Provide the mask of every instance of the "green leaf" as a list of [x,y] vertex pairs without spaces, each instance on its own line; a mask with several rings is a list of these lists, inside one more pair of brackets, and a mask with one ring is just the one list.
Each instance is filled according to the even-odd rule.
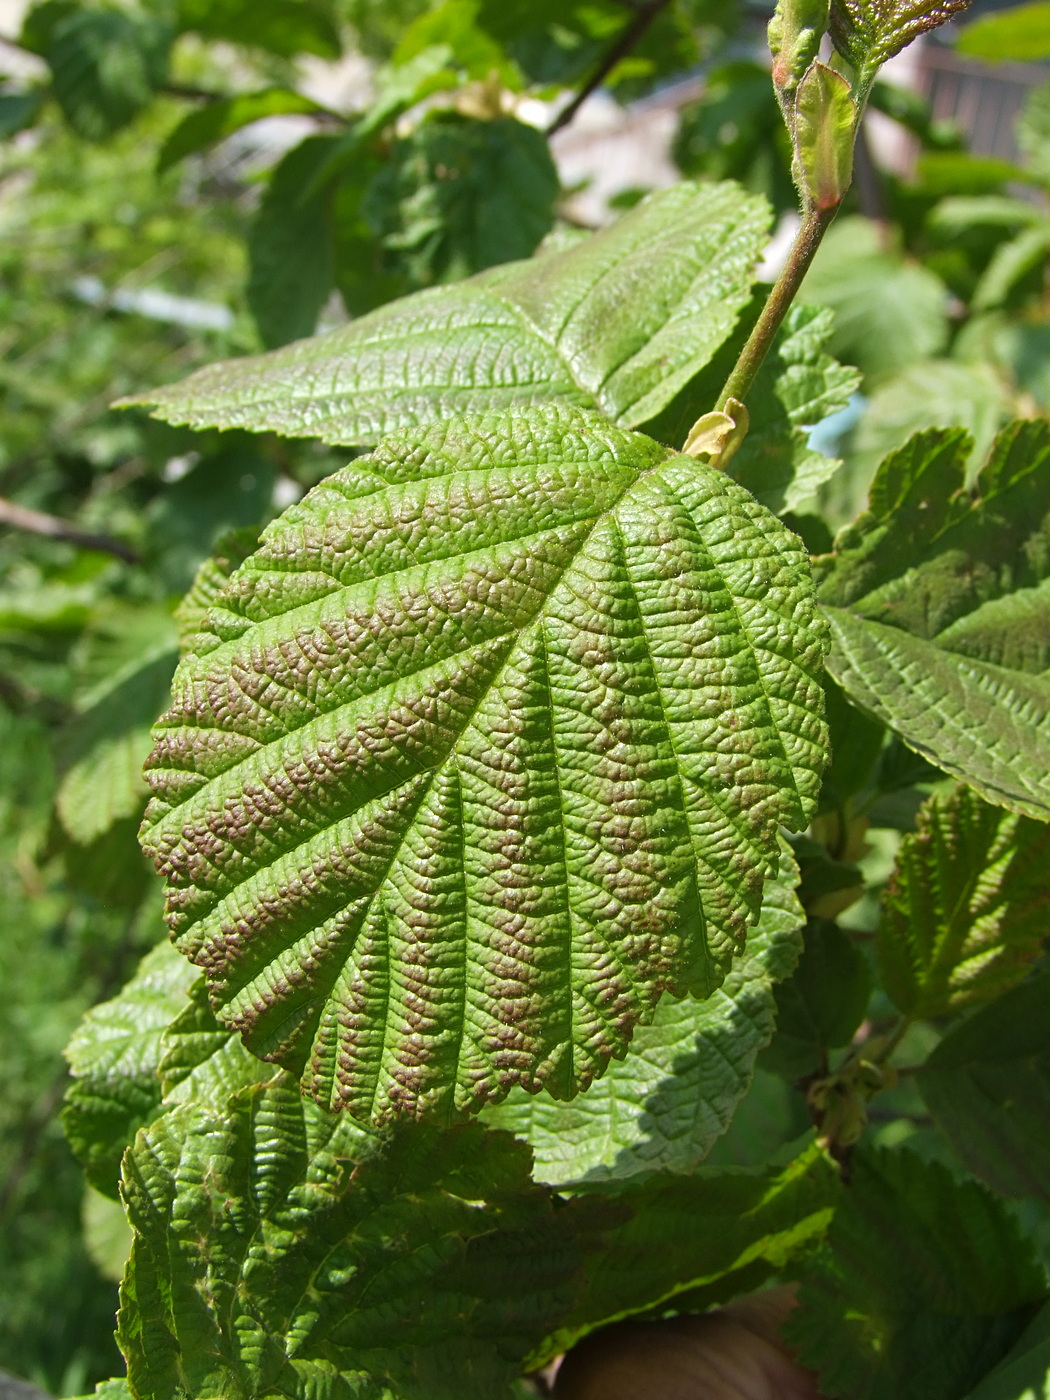
[[151,102],[157,89],[166,81],[172,34],[162,19],[131,9],[73,7],[63,13],[59,6],[54,23],[46,26],[46,42],[42,52],[51,69],[53,92],[69,124],[77,134],[90,141],[104,140],[129,124]]
[[803,300],[831,308],[835,315],[835,334],[829,348],[840,360],[857,365],[866,377],[895,373],[912,363],[940,353],[948,338],[947,287],[933,272],[883,248],[883,239],[875,223],[859,217],[838,219],[825,237],[800,291]]
[[85,1190],[82,1211],[84,1246],[89,1257],[103,1278],[119,1284],[129,1256],[132,1240],[132,1232],[121,1202],[102,1194],[89,1185]]
[[81,1396],[78,1400],[134,1400],[125,1378],[117,1378],[98,1383],[94,1392],[89,1395]]
[[881,66],[920,35],[944,24],[968,6],[970,0],[831,0],[830,29],[835,49],[858,70],[858,85],[863,88],[870,84]]
[[793,976],[776,988],[776,1034],[761,1058],[762,1068],[774,1070],[790,1079],[798,1079],[826,1063],[826,1051],[847,1045],[864,1018],[872,988],[872,976],[867,960],[843,928],[825,919],[813,919],[807,924],[803,952]]
[[231,1092],[273,1075],[273,1069],[249,1055],[235,1035],[217,1025],[203,990],[203,980],[167,941],[146,955],[133,977],[116,997],[88,1011],[65,1051],[74,1081],[68,1090],[61,1118],[66,1137],[95,1189],[115,1198],[122,1155],[140,1127],[174,1104],[223,1105]]
[[941,769],[977,790],[988,801],[1046,821],[1050,819],[1050,681],[959,655],[903,631],[833,608],[824,609],[832,628],[832,648],[827,661],[829,671],[855,702],[902,736],[910,747]]
[[216,543],[212,555],[201,564],[190,588],[175,611],[175,619],[178,629],[180,656],[195,654],[200,643],[207,644],[208,633],[201,635],[206,613],[216,601],[234,571],[259,547],[260,530],[249,525],[223,534]]
[[798,874],[789,852],[782,854],[779,874],[765,886],[761,917],[721,988],[704,1002],[663,1000],[651,1024],[636,1029],[627,1058],[612,1063],[601,1080],[570,1106],[515,1090],[504,1104],[486,1112],[486,1121],[522,1136],[534,1150],[537,1178],[554,1183],[623,1178],[644,1171],[691,1172],[726,1128],[749,1084],[757,1052],[768,1043],[773,1030],[773,983],[790,973],[800,948],[800,930],[804,917],[794,892]]
[[834,553],[818,563],[820,598],[830,608],[835,644],[828,667],[853,700],[895,730],[920,753],[997,804],[1046,820],[1050,795],[1050,717],[1047,713],[1050,599],[1050,422],[1035,420],[1015,423],[1001,432],[971,487],[965,486],[971,439],[957,429],[922,432],[883,462],[872,485],[868,511],[838,536]]
[[854,129],[858,114],[849,83],[843,75],[815,60],[798,85],[795,103],[795,141],[799,186],[808,204],[820,210],[837,209],[852,179]]
[[395,269],[404,269],[413,287],[458,280],[498,264],[529,257],[553,225],[560,184],[546,138],[540,131],[515,119],[477,120],[452,112],[436,112],[398,142],[373,181],[365,201],[365,214]]
[[974,440],[972,458],[974,468],[984,459],[1009,410],[1002,378],[986,363],[965,364],[941,358],[913,364],[893,376],[881,380],[860,421],[853,440],[852,462],[871,473],[886,454],[903,447],[913,435],[927,428],[961,427],[967,430]]
[[155,795],[143,831],[144,845],[168,879],[170,923],[182,951],[207,970],[220,1020],[245,1032],[250,1049],[302,1071],[304,1091],[361,1116],[480,1107],[519,1083],[569,1098],[619,1056],[665,990],[707,996],[722,982],[779,860],[777,825],[804,826],[817,794],[825,747],[819,667],[824,643],[802,544],[739,487],[709,467],[576,411],[551,409],[528,417],[457,422],[389,442],[330,478],[274,524],[208,616],[213,641],[181,665],[148,773]]
[[75,1080],[67,1092],[62,1121],[66,1136],[93,1186],[107,1196],[116,1197],[121,1156],[140,1126],[151,1120],[160,1109],[162,1093],[157,1071],[162,1054],[160,1037],[170,1021],[183,1009],[187,993],[197,974],[167,942],[146,955],[133,978],[116,998],[92,1008],[82,1020],[65,1053]]
[[914,1018],[934,1018],[958,1011],[994,996],[1022,979],[1049,932],[1046,916],[1047,871],[1050,867],[1050,826],[987,804],[968,788],[960,786],[946,793],[934,793],[919,811],[915,833],[905,836],[882,902],[877,945],[883,984],[900,1010]]
[[1050,1303],[1040,1310],[1012,1349],[1000,1363],[984,1377],[974,1390],[967,1395],[966,1400],[1046,1400],[1050,1395]]
[[999,245],[975,289],[971,302],[973,312],[983,311],[1002,305],[1020,281],[1031,272],[1044,269],[1050,249],[1050,221],[1023,230],[1014,238]]
[[207,367],[182,383],[132,401],[154,404],[156,417],[193,426],[239,426],[349,445],[372,443],[397,428],[438,422],[450,415],[497,411],[552,400],[597,407],[620,426],[635,426],[655,417],[710,359],[730,333],[748,297],[752,270],[767,235],[766,207],[734,186],[681,184],[651,196],[612,227],[559,252],[481,274],[460,285],[418,293],[299,347]]
[[833,1400],[957,1400],[1009,1351],[1031,1317],[1031,1304],[1045,1294],[1046,1280],[1009,1210],[979,1184],[958,1181],[941,1164],[925,1162],[906,1148],[891,1152],[860,1149],[853,1155],[850,1185],[843,1193],[825,1242],[803,1273],[798,1307],[784,1330],[805,1364],[819,1371],[821,1393]]
[[264,344],[274,347],[313,333],[320,312],[335,285],[331,226],[332,186],[318,185],[315,178],[339,141],[336,136],[311,136],[287,153],[275,168],[252,226],[248,242],[250,269],[247,300]]
[[808,447],[809,431],[827,417],[845,407],[861,378],[855,369],[839,364],[825,349],[834,329],[834,317],[828,309],[798,304],[788,312],[780,338],[759,373],[749,400],[750,424],[747,436],[729,464],[728,474],[750,490],[761,503],[778,515],[796,509],[839,469],[840,462]]
[[290,58],[302,53],[315,54],[324,58],[338,58],[342,48],[338,22],[332,6],[321,0],[178,0],[178,22],[180,30],[193,30],[206,38],[259,48],[282,57]]
[[66,833],[79,844],[89,846],[122,819],[140,816],[148,791],[142,777],[142,767],[150,751],[150,728],[158,710],[168,703],[177,654],[169,645],[131,663],[107,684],[72,723],[66,735],[67,767],[56,796],[56,809]]
[[406,1400],[488,1400],[504,1394],[526,1355],[573,1302],[585,1249],[597,1243],[596,1226],[619,1215],[602,1202],[555,1205],[549,1193],[531,1185],[528,1151],[506,1134],[486,1132],[474,1123],[442,1132],[413,1124],[385,1144],[369,1144],[344,1117],[325,1114],[301,1098],[293,1084],[279,1081],[235,1096],[221,1115],[189,1105],[167,1114],[138,1139],[125,1162],[124,1194],[137,1237],[122,1292],[119,1332],[134,1393],[163,1400],[189,1394],[197,1400],[314,1396],[305,1381],[322,1364],[343,1377],[341,1396],[376,1397],[384,1381]]
[[[1050,83],[1042,83],[1030,89],[1027,95],[1015,128],[1016,140],[1027,165],[1035,175],[1044,180],[1050,179]],[[1047,26],[1047,43],[1050,47],[1050,4],[1044,7]],[[1043,216],[1041,210],[1026,203],[1026,208],[1038,218]]]
[[1046,1124],[1050,1100],[1050,977],[1039,973],[972,1015],[944,1038],[918,1072],[918,1082],[931,1113],[965,1166],[1005,1195],[1050,1198],[1050,1148],[1047,1143]]
[[1013,61],[1030,62],[1050,57],[1050,4],[1038,0],[1034,3],[1015,6],[992,14],[983,15],[962,30],[957,41],[959,51],[968,56],[996,63]]
[[311,99],[297,92],[282,87],[270,87],[263,90],[209,102],[188,113],[171,132],[161,149],[158,159],[158,173],[162,173],[186,157],[221,141],[252,123],[274,115],[314,113],[322,109]]
[[0,94],[0,138],[7,139],[34,125],[43,109],[47,94],[43,87],[20,92],[7,92]]
[[722,1281],[731,1296],[734,1275],[755,1278],[757,1264],[772,1274],[822,1237],[842,1188],[834,1167],[815,1146],[786,1166],[757,1172],[701,1170],[690,1176],[657,1176],[617,1194],[616,1201],[631,1208],[630,1218],[609,1234],[604,1250],[587,1264],[584,1288],[570,1316],[544,1349],[545,1355],[561,1349],[597,1326],[640,1312],[678,1307],[690,1311],[695,1297]]

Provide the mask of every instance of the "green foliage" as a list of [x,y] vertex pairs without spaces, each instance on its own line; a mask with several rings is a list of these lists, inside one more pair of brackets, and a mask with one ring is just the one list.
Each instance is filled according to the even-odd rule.
[[966,26],[958,38],[959,50],[964,54],[991,62],[1036,60],[1050,56],[1050,6],[1041,0],[1015,6],[994,14],[985,15]]
[[932,1114],[966,1166],[1006,1196],[1036,1196],[1044,1202],[1050,1200],[1050,1155],[1047,1150],[1045,1125],[1050,1079],[1050,1052],[1046,1034],[1050,981],[1045,974],[1036,974],[956,1027],[947,1035],[920,1070],[919,1085]]
[[[596,1077],[665,990],[708,996],[721,982],[777,863],[776,822],[802,825],[817,793],[822,732],[812,671],[823,646],[798,545],[749,495],[710,469],[576,412],[557,411],[403,436],[327,481],[265,536],[262,549],[238,570],[208,618],[208,642],[181,668],[148,772],[155,793],[143,842],[172,882],[172,927],[184,951],[206,966],[222,1019],[246,1032],[254,1049],[298,1068],[306,1092],[361,1116],[481,1105],[518,1083],[568,1098]],[[621,830],[644,844],[646,864],[621,862]],[[423,931],[440,918],[446,952],[432,964]],[[319,658],[309,674],[288,669],[284,645]],[[347,755],[309,783],[310,753]],[[246,701],[243,712],[220,701],[233,675]],[[661,589],[676,580],[676,620],[665,619]],[[561,807],[569,793],[589,817],[578,824]],[[282,795],[270,811],[250,796],[268,790]],[[379,738],[394,727],[406,740],[394,750]],[[747,846],[729,853],[732,832],[747,832]],[[350,645],[369,667],[347,671]],[[288,956],[310,960],[288,980]],[[307,877],[322,857],[331,874]],[[605,655],[600,675],[583,657]],[[447,628],[413,622],[444,615]],[[192,838],[207,829],[208,855]],[[210,732],[206,764],[197,745]],[[419,888],[419,861],[432,872]]]
[[409,298],[303,345],[273,355],[212,366],[185,382],[140,398],[169,423],[272,430],[346,444],[370,444],[398,428],[559,399],[599,410],[619,425],[632,428],[651,419],[705,366],[730,332],[748,296],[752,268],[765,236],[768,218],[761,202],[728,184],[704,187],[681,185],[652,196],[606,231],[525,264],[495,270],[443,290]]
[[918,813],[915,833],[904,837],[894,873],[885,892],[877,945],[884,986],[898,1007],[911,1017],[938,1017],[991,998],[1022,979],[1046,937],[1045,886],[1050,850],[1050,827],[983,802],[972,790],[959,786],[946,793],[935,793]]
[[1006,1207],[976,1183],[958,1181],[941,1164],[925,1162],[910,1150],[858,1153],[853,1157],[851,1182],[835,1212],[824,1248],[812,1258],[802,1275],[799,1310],[786,1329],[805,1363],[819,1371],[822,1392],[832,1399],[878,1400],[907,1394],[942,1400],[963,1396],[1010,1351],[1047,1289],[1044,1273]]
[[872,978],[867,960],[845,931],[831,921],[811,920],[806,927],[804,948],[794,975],[776,988],[776,1035],[760,1063],[790,1078],[800,1078],[826,1064],[828,1051],[848,1044],[864,1018],[872,989]]

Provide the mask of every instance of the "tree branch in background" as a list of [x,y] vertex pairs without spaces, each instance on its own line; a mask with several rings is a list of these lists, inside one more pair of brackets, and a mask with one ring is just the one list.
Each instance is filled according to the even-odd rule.
[[625,58],[642,38],[658,16],[669,5],[669,0],[649,0],[645,4],[634,6],[635,15],[605,55],[594,72],[580,91],[548,127],[546,135],[551,136],[571,123],[586,100],[598,89],[621,60]]
[[138,562],[138,553],[128,545],[113,538],[84,531],[72,524],[49,514],[20,506],[4,497],[0,497],[0,525],[5,525],[49,538],[104,552],[133,564]]

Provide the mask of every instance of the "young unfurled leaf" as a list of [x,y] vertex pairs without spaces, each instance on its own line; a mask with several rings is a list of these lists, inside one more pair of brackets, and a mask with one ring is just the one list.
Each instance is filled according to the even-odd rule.
[[857,109],[848,82],[841,74],[821,63],[814,61],[799,84],[795,99],[795,142],[798,186],[809,206],[822,211],[834,210],[839,206],[851,182]]
[[730,333],[748,297],[754,268],[768,233],[768,206],[730,183],[711,185],[681,184],[652,195],[613,226],[562,251],[488,271],[457,285],[416,294],[299,346],[265,355],[211,365],[183,382],[133,401],[153,405],[156,417],[193,426],[246,427],[347,445],[372,444],[389,431],[444,421],[449,415],[501,411],[551,400],[597,408],[621,426],[634,427],[654,418],[709,361]]
[[803,1269],[799,1307],[783,1330],[805,1364],[819,1371],[821,1395],[852,1400],[957,1400],[1008,1352],[1030,1319],[1032,1304],[1044,1295],[1047,1281],[1009,1210],[978,1183],[957,1181],[941,1164],[926,1162],[907,1148],[892,1152],[859,1149],[853,1157],[851,1183],[842,1194],[824,1246]]
[[1045,820],[1050,813],[1050,683],[1044,677],[1050,658],[1050,422],[1035,420],[1012,424],[1001,433],[971,488],[965,485],[971,439],[959,429],[921,432],[883,462],[871,487],[869,510],[838,537],[834,553],[816,564],[821,600],[829,606],[836,646],[828,666],[852,698],[896,730],[914,748],[994,802]]
[[638,1027],[625,1060],[612,1062],[601,1080],[570,1105],[515,1090],[506,1102],[485,1113],[486,1122],[523,1136],[534,1150],[537,1179],[553,1183],[622,1178],[653,1170],[691,1172],[726,1128],[750,1081],[757,1053],[769,1041],[774,1026],[774,984],[791,974],[800,950],[804,913],[794,892],[799,873],[788,849],[783,850],[779,873],[765,885],[761,917],[721,987],[704,1002],[662,1000],[651,1025]]
[[416,1125],[384,1143],[368,1143],[347,1119],[321,1112],[284,1078],[233,1097],[221,1112],[190,1103],[165,1115],[137,1140],[125,1162],[123,1195],[137,1236],[122,1290],[120,1337],[134,1394],[165,1400],[192,1394],[196,1400],[258,1400],[278,1394],[304,1400],[326,1393],[307,1384],[315,1370],[343,1378],[335,1396],[379,1400],[385,1383],[406,1400],[486,1400],[503,1395],[527,1354],[573,1305],[584,1255],[625,1212],[599,1201],[555,1207],[551,1194],[530,1184],[528,1151],[506,1134],[487,1132],[474,1123],[443,1132]]
[[818,54],[820,44],[828,25],[828,0],[779,0],[768,30],[768,42],[773,61],[772,75],[775,89],[784,102],[786,114],[790,113],[796,89]]
[[1037,1196],[1050,1203],[1050,1150],[1046,1130],[1050,1099],[1050,975],[1038,973],[957,1026],[943,1039],[917,1074],[918,1082],[931,1113],[965,1166],[1006,1196]]
[[1050,826],[985,803],[971,790],[960,785],[948,794],[934,794],[919,812],[916,832],[905,836],[882,904],[877,947],[884,985],[900,1010],[915,1018],[939,1017],[994,996],[1022,978],[1050,932],[1046,903],[1047,873],[1050,868]]
[[830,11],[830,30],[834,44],[839,53],[851,63],[858,73],[858,87],[867,88],[881,66],[920,35],[944,24],[967,7],[969,0],[832,0]]
[[601,1073],[666,991],[707,996],[722,982],[779,860],[777,825],[805,826],[817,795],[825,747],[819,668],[824,644],[802,544],[724,474],[576,411],[552,410],[526,418],[474,420],[391,441],[327,480],[271,527],[207,617],[213,640],[182,664],[147,774],[156,794],[143,829],[144,845],[168,879],[170,923],[179,947],[207,973],[219,1019],[243,1032],[251,1050],[301,1071],[305,1092],[362,1117],[479,1107],[519,1084],[569,1098]]

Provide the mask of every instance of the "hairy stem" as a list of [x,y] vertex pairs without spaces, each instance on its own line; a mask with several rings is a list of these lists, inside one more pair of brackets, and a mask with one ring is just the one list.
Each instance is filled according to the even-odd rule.
[[757,375],[810,266],[818,247],[837,210],[838,205],[828,208],[813,208],[806,211],[789,256],[753,329],[722,389],[715,410],[722,410],[731,397],[743,402]]
[[669,5],[669,0],[648,0],[648,3],[637,6],[633,17],[603,57],[594,72],[574,98],[549,126],[546,134],[550,137],[570,124],[587,99],[598,89],[621,60],[626,57],[645,34],[657,17]]

